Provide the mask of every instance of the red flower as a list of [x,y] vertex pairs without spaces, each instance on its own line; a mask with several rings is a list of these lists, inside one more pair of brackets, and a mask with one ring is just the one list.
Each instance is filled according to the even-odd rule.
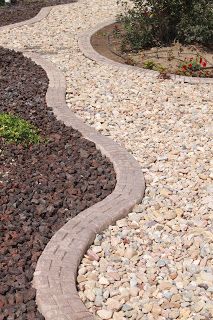
[[203,61],[201,56],[200,59],[200,64],[202,64],[202,60]]
[[186,71],[187,69],[186,65],[183,65],[182,68],[183,71]]
[[188,67],[191,68],[192,68],[192,64],[189,64]]
[[203,67],[205,68],[207,64],[207,62],[205,61],[203,61],[202,64]]

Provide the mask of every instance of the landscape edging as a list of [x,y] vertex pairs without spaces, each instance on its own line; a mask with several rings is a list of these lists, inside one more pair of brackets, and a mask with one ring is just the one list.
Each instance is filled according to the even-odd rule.
[[71,126],[82,133],[83,137],[95,143],[97,148],[113,163],[116,174],[117,183],[113,192],[103,200],[83,211],[66,223],[51,239],[44,250],[38,261],[34,275],[33,286],[37,289],[36,300],[39,310],[47,320],[77,320],[86,319],[90,320],[94,319],[93,315],[89,312],[82,302],[77,292],[76,285],[77,270],[82,258],[89,246],[93,243],[95,236],[117,220],[123,218],[131,211],[135,204],[139,203],[142,199],[144,194],[145,186],[144,178],[140,167],[137,161],[123,148],[118,144],[109,138],[101,135],[94,129],[88,126],[71,111],[67,106],[65,97],[66,91],[66,83],[65,76],[54,65],[37,54],[30,52],[25,52],[24,55],[31,59],[45,70],[49,79],[49,86],[46,95],[47,105],[52,108],[57,119],[63,121],[67,126]]
[[[37,54],[30,52],[23,52],[25,56],[30,58],[45,70],[49,79],[49,84],[46,96],[47,105],[52,108],[56,117],[67,125],[72,127],[82,133],[83,137],[95,143],[97,148],[110,159],[113,164],[116,173],[117,183],[113,192],[103,200],[83,211],[66,223],[51,239],[44,250],[38,261],[34,275],[33,284],[37,291],[36,298],[39,310],[47,320],[94,320],[93,316],[87,309],[82,302],[77,292],[76,285],[77,270],[83,256],[88,248],[93,242],[97,233],[102,231],[117,220],[124,217],[130,212],[134,205],[142,200],[145,188],[145,181],[140,167],[136,160],[123,148],[109,138],[102,136],[94,129],[85,124],[67,107],[65,98],[66,90],[66,81],[64,76],[54,65]],[[26,25],[30,25],[40,21],[46,17],[53,7],[43,7],[36,16],[30,19],[13,24],[0,27],[0,31],[8,30]]]
[[[103,28],[108,26],[116,22],[116,18],[113,19],[109,19],[105,21],[98,24],[94,27],[81,34],[78,40],[79,47],[83,54],[88,58],[99,63],[109,65],[116,67],[120,69],[129,70],[135,72],[140,72],[138,73],[145,76],[147,75],[151,75],[155,78],[161,74],[159,72],[135,66],[133,66],[118,62],[112,60],[102,55],[96,51],[93,47],[91,43],[91,39],[94,34]],[[193,84],[213,84],[213,78],[188,77],[173,74],[169,74],[170,78],[171,79],[176,82],[179,82]]]

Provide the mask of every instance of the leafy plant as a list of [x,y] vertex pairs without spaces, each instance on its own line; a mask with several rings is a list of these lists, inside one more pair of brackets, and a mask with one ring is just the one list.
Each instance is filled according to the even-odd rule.
[[146,69],[148,69],[160,72],[164,72],[165,70],[165,68],[160,64],[156,63],[152,60],[148,60],[144,62],[143,67]]
[[26,145],[28,145],[34,143],[39,143],[41,140],[39,133],[37,128],[29,123],[25,120],[21,119],[18,117],[11,114],[5,113],[0,113],[0,137],[4,138],[5,140],[9,142],[22,143]]
[[182,62],[178,65],[178,69],[176,73],[182,75],[198,77],[207,77],[209,76],[209,72],[206,70],[205,69],[207,66],[207,61],[201,57],[197,56],[196,58],[185,58],[184,62]]
[[113,29],[113,33],[114,37],[115,37],[119,38],[121,34],[121,32],[118,26],[116,24]]
[[129,0],[134,5],[130,7],[121,0],[117,0],[122,2],[125,6],[125,12],[118,17],[118,21],[123,24],[125,31],[124,42],[126,47],[130,46],[131,49],[136,51],[142,48],[148,48],[154,46],[158,46],[171,44],[175,39],[184,44],[199,43],[203,45],[213,45],[213,4],[212,0]]

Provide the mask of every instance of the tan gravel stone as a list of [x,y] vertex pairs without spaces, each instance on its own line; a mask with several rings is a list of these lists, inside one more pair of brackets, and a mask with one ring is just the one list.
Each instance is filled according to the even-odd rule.
[[97,314],[101,319],[106,320],[110,319],[112,316],[113,312],[110,310],[100,309],[102,310],[98,310],[97,313]]
[[93,291],[89,289],[88,289],[84,291],[84,294],[89,301],[95,301],[95,295],[94,291]]
[[154,317],[156,317],[160,315],[162,310],[160,306],[156,304],[153,304],[151,312],[152,313]]
[[122,304],[116,297],[114,298],[109,298],[106,302],[106,304],[109,310],[115,311],[119,311],[121,308]]
[[[83,259],[79,269],[79,280],[83,280],[82,276],[87,276],[86,281],[78,283],[79,293],[82,300],[92,313],[97,316],[95,301],[90,301],[84,294],[84,290],[103,289],[103,300],[117,296],[120,302],[125,303],[137,311],[139,304],[169,305],[172,309],[179,309],[181,320],[197,320],[204,309],[213,317],[211,306],[212,294],[206,286],[213,288],[212,277],[213,273],[212,266],[212,212],[213,206],[211,181],[213,177],[212,146],[211,130],[213,114],[213,85],[178,83],[171,80],[162,81],[148,73],[144,75],[135,69],[126,69],[95,62],[85,57],[78,47],[78,39],[81,34],[102,21],[115,17],[120,10],[117,6],[116,0],[80,0],[76,3],[53,8],[47,18],[36,24],[1,32],[0,37],[0,45],[17,49],[35,50],[54,63],[63,71],[66,77],[67,91],[66,100],[70,108],[87,123],[127,148],[140,163],[146,180],[146,191],[142,203],[136,206],[128,217],[105,230],[102,238],[91,247],[92,252]],[[136,274],[139,291],[138,296],[131,295],[130,282],[132,274]],[[164,290],[180,295],[180,301],[164,302]],[[192,303],[200,301],[201,296],[206,302],[205,308],[190,310],[190,299]],[[166,309],[162,309],[162,315],[155,316],[151,313],[146,313],[147,320],[164,320]],[[109,264],[120,275],[120,279],[116,276],[107,277]],[[140,320],[140,314],[136,315],[130,310],[128,315],[130,319]],[[104,277],[109,281],[102,284],[97,280]],[[121,286],[127,293],[122,297],[119,290]],[[127,317],[119,311],[118,320]],[[128,246],[132,251],[125,257]],[[96,271],[98,279],[95,275],[91,271]],[[189,292],[190,296],[185,295],[185,291]],[[140,298],[138,302],[132,299]]]

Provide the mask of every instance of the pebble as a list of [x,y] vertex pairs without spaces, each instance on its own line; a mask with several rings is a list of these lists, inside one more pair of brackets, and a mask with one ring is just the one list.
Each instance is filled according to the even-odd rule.
[[122,304],[118,299],[114,298],[109,298],[106,303],[106,304],[110,310],[117,311],[121,309]]
[[124,315],[125,314],[121,311],[117,312],[114,312],[113,316],[113,320],[125,320]]
[[180,313],[181,312],[177,309],[174,309],[170,311],[169,314],[170,319],[177,319],[179,317]]
[[88,250],[87,253],[88,258],[93,261],[99,261],[99,257],[96,253],[91,250]]
[[84,293],[84,294],[89,301],[95,301],[95,293],[91,290],[87,289],[89,290],[85,290]]
[[145,303],[142,307],[142,312],[145,314],[147,314],[151,312],[152,308],[153,307],[151,303]]
[[120,287],[119,290],[122,298],[124,298],[129,299],[130,293],[129,288]]
[[162,310],[160,306],[156,304],[153,304],[151,312],[152,312],[153,316],[157,317],[158,316],[161,314]]
[[100,310],[99,311],[98,309],[97,314],[101,319],[106,320],[111,318],[113,313],[111,310],[108,310],[102,309]]
[[104,277],[100,277],[99,279],[99,283],[102,285],[109,285],[109,281]]
[[157,265],[158,267],[162,267],[166,266],[167,262],[166,260],[160,260],[162,259],[158,260]]
[[131,259],[134,255],[138,254],[137,253],[133,248],[129,247],[125,250],[124,255],[124,257],[129,258],[127,259]]
[[196,304],[194,306],[194,310],[197,314],[198,313],[202,310],[205,305],[205,302],[201,300],[201,301],[196,302]]
[[[130,151],[140,164],[146,180],[146,189],[142,203],[135,206],[129,216],[118,221],[96,237],[95,243],[89,250],[79,266],[78,279],[78,288],[80,296],[90,312],[102,319],[113,319],[117,320],[132,319],[162,320],[166,318],[186,320],[197,320],[201,314],[208,314],[210,319],[213,315],[212,304],[213,285],[212,238],[212,212],[213,204],[211,195],[213,174],[212,167],[212,143],[210,132],[213,104],[213,90],[211,84],[196,84],[178,83],[171,80],[163,81],[154,77],[149,72],[144,76],[136,70],[119,68],[94,62],[85,57],[80,51],[76,40],[82,32],[96,26],[98,22],[115,17],[120,11],[116,0],[89,0],[79,0],[78,2],[66,5],[61,11],[60,7],[53,8],[47,18],[29,27],[25,26],[5,31],[0,38],[0,45],[13,48],[30,50],[35,47],[65,73],[67,89],[66,100],[70,108],[89,125],[97,128],[102,134],[109,136]],[[113,312],[107,308],[107,300],[116,297],[120,303],[130,305],[132,309],[125,312],[121,310]],[[199,312],[194,303],[200,301],[201,295],[206,304]],[[116,275],[108,277],[108,265],[112,266]],[[103,288],[103,295],[94,295],[90,292]],[[162,306],[170,307],[169,315],[165,316],[166,309]],[[133,272],[136,276],[138,282],[131,281]]]

